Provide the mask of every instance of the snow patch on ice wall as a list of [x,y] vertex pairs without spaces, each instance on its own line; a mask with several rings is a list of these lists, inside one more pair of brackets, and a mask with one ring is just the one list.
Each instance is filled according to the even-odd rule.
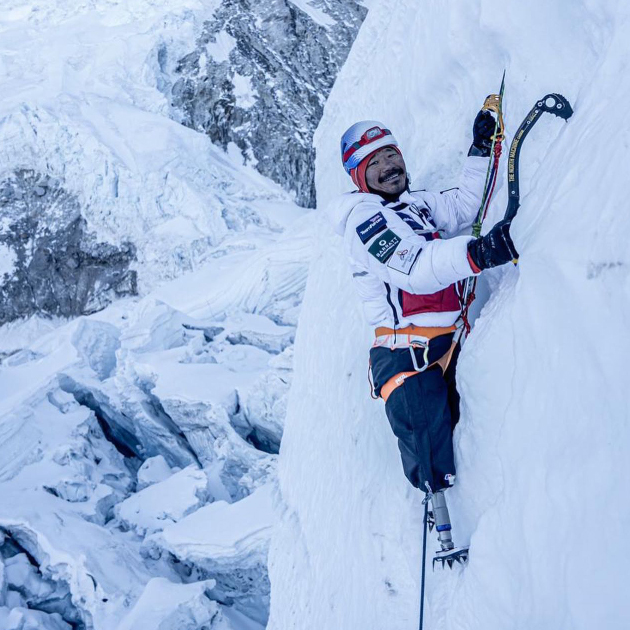
[[[456,541],[471,544],[470,565],[452,572],[429,572],[425,627],[434,630],[506,628],[578,630],[602,627],[623,630],[630,615],[625,564],[618,560],[630,519],[625,493],[630,482],[628,404],[624,374],[629,348],[630,284],[624,165],[628,162],[627,104],[630,100],[630,83],[625,68],[630,30],[630,9],[621,2],[531,2],[521,7],[492,0],[423,4],[412,1],[374,3],[329,99],[317,137],[319,207],[352,186],[339,164],[338,139],[347,126],[359,119],[381,119],[396,134],[417,188],[441,189],[453,186],[470,142],[470,123],[487,94],[498,89],[503,67],[508,68],[505,104],[508,139],[537,98],[554,90],[567,96],[577,112],[568,124],[547,115],[530,134],[521,157],[522,206],[512,231],[521,255],[518,269],[507,267],[489,275],[494,291],[462,352],[457,380],[463,397],[462,418],[455,436],[459,483],[449,494]],[[412,630],[418,625],[422,495],[406,484],[382,402],[370,401],[366,373],[370,331],[363,325],[339,239],[323,233],[309,278],[296,344],[295,373],[280,461],[282,516],[271,550],[272,609],[269,630],[340,628]],[[503,214],[506,201],[504,187],[493,206],[490,222]],[[428,554],[438,545],[432,534]]]
[[4,245],[0,245],[0,277],[4,276],[5,274],[10,275],[14,270],[17,257],[14,251],[9,247]]

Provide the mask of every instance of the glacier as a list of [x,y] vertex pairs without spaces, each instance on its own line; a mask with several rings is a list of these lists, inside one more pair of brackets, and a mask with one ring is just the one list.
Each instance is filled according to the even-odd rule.
[[269,602],[267,564],[278,453],[292,373],[294,337],[312,250],[312,212],[296,206],[294,196],[243,163],[242,157],[214,146],[209,138],[172,120],[163,88],[168,77],[160,62],[161,50],[180,58],[216,8],[213,2],[174,3],[149,1],[72,3],[7,0],[0,15],[0,65],[4,98],[0,107],[0,617],[2,630],[112,630],[129,627],[162,630],[260,630],[267,621]]
[[[549,115],[532,130],[521,156],[522,206],[511,231],[521,255],[518,266],[486,274],[487,300],[465,345],[457,368],[463,415],[455,434],[458,482],[449,495],[456,543],[472,545],[467,567],[427,574],[425,627],[432,630],[628,628],[630,609],[626,593],[629,572],[620,556],[630,519],[625,493],[630,481],[628,399],[623,367],[628,354],[629,288],[624,166],[628,156],[628,130],[625,120],[630,87],[626,71],[630,15],[627,4],[613,1],[503,3],[493,0],[451,3],[384,2],[374,2],[329,98],[315,138],[317,199],[320,210],[351,185],[339,163],[338,138],[349,125],[360,119],[380,119],[397,137],[416,187],[437,190],[453,187],[470,141],[470,125],[485,96],[498,89],[503,69],[507,70],[505,106],[508,139],[535,101],[548,92],[561,92],[574,105],[575,115],[567,124]],[[338,237],[322,225],[308,282],[295,345],[295,369],[279,463],[281,513],[270,551],[271,607],[269,630],[318,630],[322,628],[410,630],[418,627],[422,533],[422,495],[406,483],[382,403],[370,399],[366,365],[371,333],[364,325]],[[487,226],[502,216],[506,202],[506,186],[496,194]],[[429,555],[438,543],[430,536]]]
[[[269,606],[267,554],[271,532],[277,456],[292,373],[293,338],[310,256],[310,217],[295,207],[295,216],[281,233],[269,235],[267,243],[217,258],[199,270],[165,284],[143,298],[120,299],[98,313],[73,319],[37,322],[32,319],[5,324],[0,344],[5,356],[0,367],[0,577],[0,619],[7,618],[7,629],[20,630],[25,623],[39,623],[42,629],[109,629],[133,626],[144,615],[160,630],[206,627],[227,630],[264,628]],[[200,286],[219,287],[216,303],[190,288]],[[267,292],[284,297],[284,308],[270,300]],[[156,599],[164,600],[160,615],[153,608]],[[19,561],[25,566],[21,573],[14,568]],[[27,570],[38,579],[21,577]]]
[[[507,68],[506,115],[508,138],[535,100],[548,92],[562,92],[577,112],[567,125],[549,116],[537,123],[522,153],[522,205],[512,231],[521,254],[520,265],[483,274],[473,331],[463,348],[457,376],[464,406],[455,437],[459,480],[449,496],[456,541],[472,544],[468,567],[428,574],[425,628],[435,630],[485,629],[624,630],[628,626],[627,573],[619,553],[630,518],[624,491],[628,482],[628,400],[623,378],[630,315],[623,169],[629,147],[625,110],[630,88],[626,75],[630,12],[619,0],[535,1],[522,6],[491,1],[417,3],[410,0],[273,0],[247,12],[248,3],[229,0],[138,0],[116,1],[4,0],[0,18],[0,400],[0,627],[4,630],[322,630],[411,630],[418,627],[423,497],[406,483],[382,403],[370,399],[366,356],[373,333],[364,325],[338,239],[326,223],[322,209],[351,186],[339,163],[338,140],[345,128],[360,118],[380,118],[392,128],[411,168],[414,187],[438,190],[456,185],[475,113]],[[264,17],[283,55],[293,51],[286,33],[305,35],[308,71],[296,93],[276,94],[271,114],[258,106],[276,87],[259,82],[239,43],[258,46],[256,23]],[[251,143],[250,122],[285,121],[280,103],[300,125],[296,147],[308,167],[281,158],[289,131]],[[243,129],[220,117],[207,125],[203,69],[232,83],[217,90],[234,101]],[[174,86],[182,75],[191,80],[192,100],[176,102]],[[497,191],[487,225],[500,217],[506,202],[505,185]],[[182,119],[183,106],[198,107],[199,121]],[[312,159],[318,210],[295,205],[313,199]],[[300,94],[309,94],[309,111],[300,110]],[[323,118],[309,143],[325,100]]]

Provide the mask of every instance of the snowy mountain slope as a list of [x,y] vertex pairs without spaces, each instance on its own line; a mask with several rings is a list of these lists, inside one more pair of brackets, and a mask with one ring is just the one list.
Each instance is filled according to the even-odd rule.
[[0,222],[0,629],[108,630],[130,627],[166,630],[260,630],[268,615],[269,587],[266,564],[277,457],[292,374],[293,341],[312,248],[312,219],[285,191],[243,163],[239,152],[219,150],[205,136],[168,119],[169,105],[163,93],[169,78],[165,56],[182,57],[218,4],[214,1],[177,3],[148,0],[79,3],[6,1],[0,18]]
[[10,0],[0,16],[0,64],[4,97],[0,109],[0,273],[0,323],[35,313],[58,316],[73,316],[97,311],[117,297],[147,293],[162,281],[174,278],[231,248],[225,240],[252,230],[274,236],[283,226],[266,212],[270,204],[289,204],[292,198],[279,187],[212,145],[208,138],[168,119],[169,103],[160,89],[167,78],[160,64],[160,50],[176,56],[195,39],[195,32],[214,9],[214,3],[167,3],[139,0],[129,3],[47,3]]
[[[332,93],[316,136],[318,207],[351,186],[339,163],[338,138],[345,128],[360,118],[382,119],[397,137],[418,188],[438,189],[453,186],[469,142],[471,121],[487,93],[497,89],[503,67],[507,67],[506,118],[509,136],[538,97],[555,90],[569,98],[577,112],[567,125],[548,115],[529,136],[522,155],[522,207],[512,229],[521,257],[518,268],[507,268],[490,275],[493,293],[464,348],[457,377],[463,397],[462,419],[455,435],[459,483],[449,495],[456,542],[472,544],[467,568],[428,574],[426,629],[626,629],[630,613],[626,594],[627,571],[619,556],[630,520],[625,491],[630,481],[627,397],[624,368],[628,347],[629,296],[623,164],[628,160],[626,113],[630,87],[625,71],[630,12],[623,2],[532,2],[523,7],[487,0],[469,3],[374,2]],[[418,625],[422,495],[407,485],[382,403],[370,400],[366,372],[370,331],[364,327],[338,239],[321,229],[316,258],[311,269],[296,341],[295,374],[280,457],[281,517],[269,557],[272,594],[269,630],[318,630],[322,628],[410,630]],[[505,188],[497,196],[490,220],[500,217],[505,207]],[[429,554],[438,543],[430,536]]]

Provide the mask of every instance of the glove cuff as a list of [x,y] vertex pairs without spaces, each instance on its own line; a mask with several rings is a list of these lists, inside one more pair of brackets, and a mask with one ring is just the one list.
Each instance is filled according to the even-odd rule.
[[487,267],[483,264],[482,238],[477,238],[477,239],[470,241],[467,246],[467,259],[472,270],[476,273],[479,273]]
[[491,151],[491,147],[481,146],[476,145],[472,144],[468,152],[467,156],[484,157],[490,157]]
[[479,274],[483,270],[479,268],[472,257],[469,249],[467,253],[467,258],[471,268],[474,274]]

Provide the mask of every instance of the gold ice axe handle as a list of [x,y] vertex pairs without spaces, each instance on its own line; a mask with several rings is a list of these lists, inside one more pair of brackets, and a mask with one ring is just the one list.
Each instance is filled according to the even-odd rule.
[[501,108],[501,102],[500,95],[496,94],[490,94],[485,100],[482,110],[487,110],[493,112],[497,115],[498,123],[498,129],[495,137],[495,141],[502,141],[504,138],[504,123]]

